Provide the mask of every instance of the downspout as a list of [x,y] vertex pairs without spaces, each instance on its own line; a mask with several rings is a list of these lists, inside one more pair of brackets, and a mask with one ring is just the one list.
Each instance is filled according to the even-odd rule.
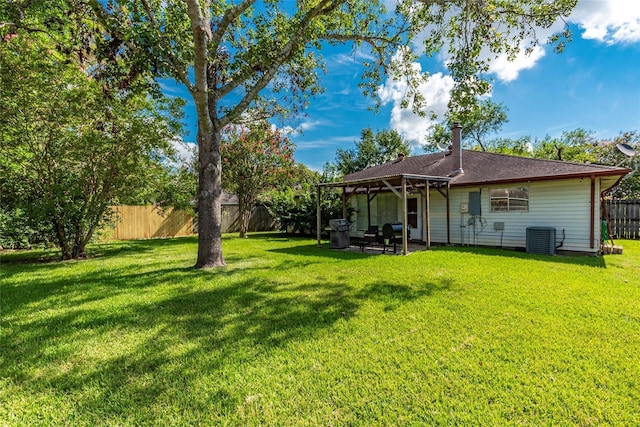
[[347,209],[346,204],[347,200],[346,193],[346,188],[344,187],[342,187],[342,218],[346,219],[348,222],[349,218],[347,218]]
[[370,200],[369,196],[370,194],[370,188],[368,185],[366,194],[367,204],[367,226],[370,227],[371,227],[371,219]]
[[430,195],[429,182],[427,179],[425,187],[425,211],[424,215],[425,227],[426,227],[425,232],[426,248],[428,251],[431,247],[431,238],[430,215]]

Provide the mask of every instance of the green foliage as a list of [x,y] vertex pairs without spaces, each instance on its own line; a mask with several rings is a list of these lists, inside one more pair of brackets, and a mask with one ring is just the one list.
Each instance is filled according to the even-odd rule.
[[[0,208],[0,247],[7,249],[29,249],[37,245],[46,245],[50,242],[46,239],[51,235],[43,224],[33,224],[30,218],[22,208],[9,206]],[[43,229],[34,228],[41,225]]]
[[[326,171],[321,174],[310,170],[305,165],[297,164],[292,171],[290,181],[291,185],[285,188],[274,190],[265,195],[263,199],[271,214],[278,224],[279,230],[290,234],[316,235],[317,225],[317,184],[332,181]],[[320,203],[321,215],[321,226],[328,224],[329,219],[342,217],[342,201],[339,193],[324,190],[322,194]]]
[[[622,132],[611,141],[601,141],[595,148],[596,151],[597,163],[608,165],[612,165],[629,168],[632,172],[623,178],[616,188],[609,194],[613,197],[625,199],[640,199],[640,175],[637,170],[640,164],[640,132],[636,131],[628,131]],[[623,154],[616,148],[616,144],[625,144],[631,147],[636,153],[634,157],[629,157]]]
[[0,418],[7,427],[38,425],[315,426],[528,425],[639,425],[640,331],[640,241],[621,241],[625,254],[599,257],[539,256],[486,248],[439,247],[407,256],[375,256],[316,247],[316,240],[285,238],[273,232],[246,239],[223,236],[229,266],[213,273],[190,268],[197,250],[195,237],[89,245],[90,260],[80,263],[50,263],[48,251],[0,254],[2,293],[2,327],[0,331]]
[[534,143],[529,135],[514,139],[508,138],[498,138],[491,140],[486,143],[486,151],[498,153],[523,157],[533,157],[533,149]]
[[0,199],[4,208],[14,216],[21,212],[25,220],[24,227],[44,232],[36,241],[52,241],[60,248],[64,259],[83,257],[86,244],[90,241],[96,228],[110,218],[109,206],[126,193],[136,191],[139,175],[151,168],[159,168],[171,155],[170,139],[179,131],[179,125],[169,117],[177,112],[177,105],[150,98],[145,85],[123,87],[120,81],[115,88],[100,64],[87,57],[78,57],[76,52],[65,55],[50,48],[57,41],[37,32],[19,31],[3,42],[0,49],[0,151]]
[[160,193],[157,203],[163,206],[192,212],[195,215],[197,215],[197,208],[195,204],[197,189],[197,174],[194,165],[182,165],[177,168],[171,169],[168,178],[169,178],[160,189]]
[[534,157],[539,158],[555,160],[571,161],[581,163],[596,163],[597,159],[596,152],[597,142],[594,136],[594,132],[581,129],[577,129],[572,131],[564,131],[559,138],[554,138],[547,136],[536,144],[534,150]]
[[431,152],[436,150],[438,144],[446,146],[450,145],[452,136],[451,129],[456,122],[462,124],[462,140],[469,148],[484,151],[489,151],[487,137],[492,134],[498,133],[502,127],[508,120],[505,106],[488,100],[483,100],[468,106],[464,110],[450,111],[446,114],[444,121],[437,123],[431,128],[428,137],[428,143],[423,147],[426,151]]
[[245,237],[248,230],[250,216],[254,205],[260,195],[273,188],[284,188],[292,175],[294,145],[283,133],[271,127],[269,123],[263,121],[247,126],[230,126],[225,129],[220,150],[223,160],[223,175],[222,180],[223,188],[228,192],[237,196],[239,201],[240,229],[240,236]]
[[267,206],[271,214],[278,224],[278,230],[291,234],[295,234],[312,235],[316,229],[316,203],[317,197],[313,196],[313,192],[297,194],[298,193],[291,189],[273,194]]
[[[161,162],[153,162],[146,168],[137,172],[132,178],[132,183],[129,191],[118,196],[118,203],[124,205],[146,205],[151,204],[165,208],[171,207],[197,214],[195,203],[197,190],[197,157],[195,152],[191,152],[187,159],[177,158]],[[174,140],[173,144],[182,144]]]
[[361,135],[361,139],[355,143],[355,148],[351,149],[337,149],[334,167],[338,174],[345,175],[368,168],[372,166],[379,165],[398,158],[399,154],[409,155],[411,149],[410,144],[403,139],[396,130],[385,130],[374,133],[370,128],[362,129]]
[[[548,28],[570,14],[572,10],[577,4],[577,0],[558,0],[551,2],[541,2],[537,0],[527,0],[507,1],[499,0],[477,1],[437,1],[425,0],[418,3],[410,1],[400,3],[399,8],[410,20],[413,27],[423,30],[420,37],[427,55],[439,54],[447,58],[447,66],[455,82],[450,103],[450,110],[455,114],[463,112],[476,104],[478,97],[490,93],[491,84],[487,78],[491,63],[498,55],[504,55],[513,60],[521,52],[529,53],[546,40],[540,40],[537,33],[541,28]],[[571,38],[566,26],[563,32],[554,34],[548,41],[554,43],[557,51],[561,51],[565,42]]]
[[[273,196],[269,204],[270,211],[279,224],[279,230],[290,234],[315,235],[317,231],[317,192],[299,193],[292,190],[282,192]],[[326,191],[322,194],[320,203],[321,215],[320,221],[321,227],[325,227],[331,218],[340,218],[343,216],[341,199],[338,193]],[[323,228],[320,233],[324,233]]]

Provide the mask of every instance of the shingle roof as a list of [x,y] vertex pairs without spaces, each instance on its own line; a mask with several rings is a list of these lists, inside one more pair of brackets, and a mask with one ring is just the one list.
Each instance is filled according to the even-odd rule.
[[[450,182],[452,187],[496,183],[561,179],[595,176],[622,176],[628,173],[629,169],[617,167],[528,158],[479,151],[463,150],[462,157],[462,168],[465,173],[452,177]],[[392,161],[344,176],[343,182],[357,181],[389,176],[396,176],[404,174],[411,174],[448,177],[454,169],[453,164],[454,160],[452,155],[446,155],[442,153],[436,153],[409,157],[399,160]]]

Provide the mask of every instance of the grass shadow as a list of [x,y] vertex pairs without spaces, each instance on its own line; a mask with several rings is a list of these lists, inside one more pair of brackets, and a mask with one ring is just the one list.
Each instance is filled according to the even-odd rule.
[[360,252],[351,250],[333,249],[329,249],[328,245],[324,244],[322,247],[318,247],[316,243],[313,243],[305,245],[298,245],[290,247],[271,249],[267,250],[268,252],[292,255],[299,255],[346,260],[355,259],[364,259],[369,258],[374,254]]
[[586,266],[602,268],[606,268],[606,260],[601,256],[575,255],[558,254],[553,256],[549,255],[532,254],[521,251],[499,248],[480,247],[446,246],[432,246],[432,250],[442,252],[466,253],[478,255],[485,255],[494,257],[509,258],[525,260],[538,260],[542,261],[582,266]]
[[[186,237],[166,238],[159,238],[140,240],[128,240],[104,242],[95,243],[87,246],[87,259],[134,254],[139,254],[145,252],[151,252],[163,248],[170,248],[176,246],[197,242],[197,237],[191,236]],[[62,264],[66,263],[81,262],[86,259],[64,261],[61,258],[61,253],[59,249],[34,249],[30,250],[24,250],[6,251],[0,252],[0,265],[25,264],[47,264],[58,263]]]
[[[513,265],[512,259],[537,260],[602,267],[604,260],[588,257],[548,257],[488,248],[464,247],[434,247],[433,252],[444,252],[444,256],[416,256],[375,259],[366,254],[317,248],[314,241],[274,237],[271,232],[257,238],[293,244],[267,244],[244,251],[233,248],[227,258],[231,266],[210,270],[199,270],[166,262],[169,250],[185,242],[195,244],[194,238],[134,242],[123,247],[105,245],[100,255],[106,258],[132,255],[125,263],[95,263],[90,271],[80,270],[65,277],[55,270],[70,264],[35,264],[21,270],[26,278],[2,286],[3,327],[0,331],[0,376],[7,387],[1,398],[22,409],[20,399],[35,408],[33,412],[44,425],[50,412],[59,416],[58,423],[133,425],[158,424],[211,425],[209,414],[238,415],[247,405],[247,397],[259,393],[261,375],[250,377],[253,367],[269,370],[284,359],[278,369],[293,377],[307,367],[299,350],[308,341],[315,351],[322,351],[314,340],[337,332],[349,336],[365,316],[380,316],[381,311],[397,311],[398,316],[420,311],[418,307],[434,301],[443,312],[450,313],[448,302],[459,300],[456,291],[460,285],[454,271],[443,268],[450,252],[461,253],[463,262],[473,254],[484,263],[488,256],[506,258],[505,266]],[[433,267],[443,274],[394,274],[399,272]],[[343,268],[340,260],[362,260]],[[52,405],[69,405],[55,414]],[[434,297],[446,291],[443,305]],[[290,384],[278,377],[275,387]],[[55,278],[46,279],[48,270],[56,273]],[[255,262],[244,262],[253,257],[265,257]],[[476,301],[485,298],[485,286]],[[169,419],[180,411],[182,418]],[[260,418],[247,418],[257,424]],[[161,255],[149,255],[158,249]],[[503,330],[512,330],[506,322]]]
[[[16,318],[15,310],[49,312],[46,316],[27,316],[13,323],[3,339],[1,376],[26,387],[35,394],[48,390],[57,395],[73,396],[76,410],[98,422],[107,419],[127,420],[133,424],[156,418],[163,403],[178,402],[181,407],[201,407],[202,411],[232,411],[243,403],[243,396],[222,380],[213,388],[214,402],[193,402],[187,390],[204,376],[219,378],[229,375],[228,366],[248,366],[256,359],[292,343],[308,340],[357,314],[363,303],[374,301],[390,310],[444,288],[435,284],[400,285],[374,278],[363,287],[355,287],[339,281],[313,281],[302,284],[278,280],[276,276],[261,277],[245,270],[218,269],[214,272],[182,268],[163,268],[159,266],[144,272],[128,270],[90,272],[76,277],[77,283],[63,279],[55,280],[45,286],[34,281],[2,293],[11,299],[13,309],[2,314]],[[290,268],[292,264],[284,260],[276,269]],[[209,286],[195,286],[203,280],[209,281]],[[360,258],[359,254],[342,254]],[[48,299],[47,304],[35,304]],[[161,297],[152,297],[158,291]]]

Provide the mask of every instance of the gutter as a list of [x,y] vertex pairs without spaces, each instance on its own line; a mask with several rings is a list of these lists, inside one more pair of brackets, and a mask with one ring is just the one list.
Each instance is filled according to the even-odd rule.
[[623,169],[616,173],[612,173],[604,171],[586,174],[582,173],[578,173],[563,175],[552,175],[533,177],[507,178],[498,180],[477,181],[464,183],[456,183],[454,178],[451,182],[451,187],[473,187],[500,184],[515,183],[560,180],[570,179],[613,176],[620,175],[620,177],[616,183],[610,188],[614,188],[632,169]]

